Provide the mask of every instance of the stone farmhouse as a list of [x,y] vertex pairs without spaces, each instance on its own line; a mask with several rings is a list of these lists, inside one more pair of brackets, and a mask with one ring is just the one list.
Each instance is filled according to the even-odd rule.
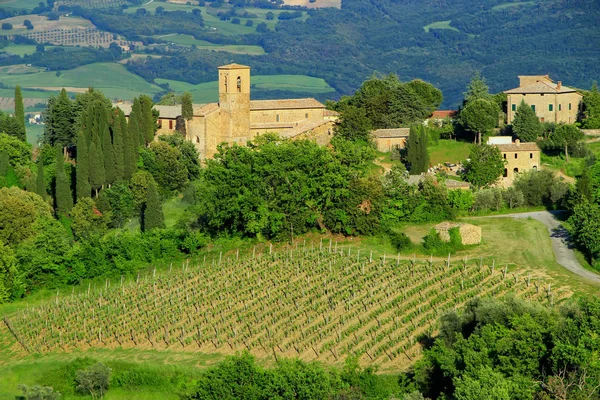
[[391,129],[379,129],[371,131],[377,150],[381,152],[390,152],[396,148],[404,148],[410,132],[410,128],[395,128]]
[[521,143],[518,139],[512,142],[512,137],[508,136],[499,136],[488,138],[488,144],[493,145],[499,148],[506,163],[503,175],[503,179],[505,183],[509,183],[516,177],[518,173],[530,170],[538,170],[540,167],[540,149],[535,142],[527,142]]
[[561,81],[555,82],[546,75],[542,76],[519,76],[520,83],[518,88],[511,89],[503,92],[507,95],[507,120],[508,124],[512,123],[516,111],[521,102],[524,101],[534,110],[541,122],[566,123],[570,124],[576,121],[582,99],[582,95],[578,93],[575,89],[562,85]]
[[[273,100],[250,100],[250,67],[237,64],[229,64],[218,68],[219,102],[199,105],[194,105],[192,120],[186,121],[186,139],[193,143],[198,151],[201,159],[212,158],[217,151],[217,146],[222,143],[244,145],[250,140],[261,134],[272,132],[289,139],[311,139],[321,145],[328,144],[333,134],[333,128],[337,119],[337,113],[326,110],[323,104],[312,98]],[[181,106],[154,106],[160,114],[158,122],[160,127],[157,134],[171,134],[175,132],[181,113]],[[128,117],[131,107],[119,105]]]

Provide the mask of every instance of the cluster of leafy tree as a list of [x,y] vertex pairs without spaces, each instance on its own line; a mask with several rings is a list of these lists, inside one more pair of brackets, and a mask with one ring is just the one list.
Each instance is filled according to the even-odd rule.
[[[458,107],[462,99],[463,88],[476,70],[482,70],[486,76],[493,77],[492,90],[496,92],[516,86],[516,76],[525,73],[546,73],[550,71],[556,76],[569,77],[570,86],[587,87],[591,84],[589,71],[594,71],[598,50],[586,44],[600,41],[600,35],[594,27],[600,11],[594,3],[581,1],[576,5],[555,1],[537,3],[526,13],[519,7],[491,10],[492,6],[502,4],[504,0],[490,0],[483,5],[475,0],[450,1],[441,8],[435,0],[422,1],[417,8],[414,1],[397,2],[390,0],[347,0],[341,10],[329,9],[308,12],[309,17],[306,21],[296,20],[281,21],[275,30],[249,36],[266,49],[267,55],[259,57],[240,55],[234,57],[236,62],[252,65],[254,72],[262,74],[302,74],[322,77],[341,95],[352,94],[373,71],[393,71],[405,79],[419,78],[433,83],[445,93],[444,107]],[[132,66],[132,71],[148,76],[169,78],[174,75],[185,76],[186,68],[179,63],[163,60],[143,60],[144,66]],[[425,33],[423,26],[445,19],[462,26],[473,20],[491,21],[467,32],[437,29]],[[208,52],[197,51],[185,55],[191,65],[196,63]],[[564,15],[571,15],[582,27],[575,32],[573,25]],[[213,71],[217,65],[213,60],[201,72]],[[197,84],[199,75],[192,74],[187,80]],[[552,43],[552,51],[548,51],[539,43]]]
[[77,7],[68,7],[68,10],[75,15],[85,18],[89,20],[100,29],[115,33],[121,34],[131,40],[138,40],[142,36],[148,36],[161,34],[176,33],[194,35],[198,32],[204,30],[204,21],[202,17],[200,9],[194,9],[193,12],[175,11],[163,11],[153,14],[148,12],[142,8],[138,9],[135,14],[126,13],[121,10],[110,10],[88,9]]
[[383,77],[374,76],[364,82],[354,95],[344,97],[338,102],[328,104],[331,108],[344,114],[338,130],[348,129],[357,130],[359,126],[366,129],[397,128],[419,122],[430,116],[439,106],[443,99],[442,92],[430,84],[420,80],[415,80],[405,83],[401,82],[396,75],[391,74]]
[[594,82],[590,91],[585,93],[583,99],[583,105],[582,114],[583,112],[582,128],[587,129],[600,129],[600,93],[596,82]]
[[474,142],[482,145],[482,135],[487,133],[498,125],[500,117],[501,107],[502,98],[489,94],[489,88],[478,71],[477,71],[468,86],[464,97],[462,106],[459,110],[458,119],[458,124],[465,130],[474,133]]
[[442,317],[439,334],[424,352],[424,356],[415,366],[413,379],[424,396],[434,399],[455,399],[459,400],[484,399],[597,399],[599,395],[600,379],[600,363],[596,353],[600,350],[600,343],[594,339],[600,332],[600,302],[596,299],[583,299],[568,302],[556,308],[547,308],[512,298],[503,300],[477,299],[470,302],[463,311],[450,313]]
[[[145,95],[135,100],[128,122],[120,109],[113,109],[110,102],[100,93],[92,89],[70,101],[64,89],[58,97],[50,99],[45,115],[46,123],[42,146],[37,159],[37,166],[33,165],[31,146],[15,137],[4,134],[0,135],[0,182],[9,181],[10,171],[16,176],[0,192],[0,251],[5,257],[0,260],[0,302],[13,300],[36,288],[76,283],[79,279],[132,273],[148,263],[166,258],[177,258],[195,251],[207,243],[203,236],[188,230],[165,230],[162,211],[161,199],[183,189],[190,179],[196,179],[200,172],[198,156],[193,145],[179,136],[172,136],[153,141],[156,128],[151,100]],[[118,230],[137,214],[144,234]],[[70,157],[76,153],[75,163]]]
[[213,235],[227,233],[253,237],[285,239],[295,234],[301,234],[313,229],[327,230],[349,234],[374,234],[379,228],[380,211],[382,195],[381,187],[376,178],[369,178],[355,166],[344,164],[340,150],[332,151],[309,141],[282,141],[271,134],[257,139],[246,147],[222,145],[213,160],[208,160],[198,188],[195,223]]
[[348,358],[342,368],[330,368],[315,362],[311,363],[290,359],[281,359],[271,368],[264,368],[249,354],[245,352],[227,358],[213,366],[204,370],[173,366],[140,364],[120,361],[104,361],[100,363],[90,358],[80,358],[50,367],[35,386],[22,387],[22,390],[43,389],[49,393],[60,393],[66,397],[91,392],[79,389],[83,383],[95,390],[97,396],[101,391],[110,393],[111,389],[121,389],[126,391],[151,390],[160,393],[177,393],[181,399],[252,399],[285,398],[320,399],[353,399],[357,400],[394,397],[409,400],[418,400],[419,397],[404,396],[410,390],[398,376],[378,374],[376,368],[360,368],[356,358]]

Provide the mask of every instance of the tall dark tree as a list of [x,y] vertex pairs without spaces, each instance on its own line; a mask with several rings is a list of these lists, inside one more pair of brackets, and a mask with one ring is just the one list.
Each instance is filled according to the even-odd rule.
[[120,117],[122,112],[119,108],[112,110],[112,118],[111,125],[113,144],[114,155],[115,175],[115,182],[123,181],[125,174],[125,166],[124,141],[122,127]]
[[102,107],[99,112],[99,131],[102,150],[105,175],[105,184],[110,185],[114,183],[116,178],[115,165],[115,158],[111,135],[110,132],[108,115],[106,109]]
[[21,139],[25,141],[26,139],[25,117],[23,99],[21,88],[18,84],[15,88],[15,99],[14,97],[15,105],[15,117],[22,129],[22,134]]
[[90,182],[92,187],[95,191],[97,196],[100,188],[104,185],[106,180],[104,166],[104,155],[102,150],[101,139],[97,133],[92,136],[91,144],[89,149],[90,159],[90,170],[89,168]]
[[45,179],[44,166],[43,162],[42,157],[38,157],[37,164],[36,189],[36,193],[40,196],[45,200],[47,197],[47,192]]
[[596,82],[594,82],[590,91],[584,94],[582,104],[583,102],[583,116],[582,127],[586,129],[600,129],[600,91],[598,90],[598,86]]
[[0,176],[4,176],[7,174],[9,167],[9,157],[8,152],[4,148],[0,153]]
[[146,145],[153,141],[155,132],[155,126],[153,114],[152,109],[153,104],[152,100],[149,96],[145,95],[141,95],[139,99],[140,104],[141,108],[140,129],[143,134],[143,144]]
[[127,126],[124,144],[125,170],[125,178],[129,181],[135,172],[138,158],[139,134],[139,131],[137,118],[130,116]]
[[55,205],[57,213],[61,215],[67,215],[73,207],[73,199],[69,181],[67,178],[65,171],[65,164],[64,162],[63,149],[57,145],[56,154],[56,170],[55,193]]
[[88,142],[83,132],[80,132],[77,137],[76,182],[76,199],[91,197],[91,187],[89,179],[89,170],[90,164]]
[[407,161],[409,165],[409,170],[411,175],[418,175],[427,171],[429,167],[429,157],[427,149],[428,137],[428,133],[422,125],[411,127],[407,144]]
[[495,127],[498,121],[499,110],[494,102],[479,98],[468,102],[464,108],[460,112],[458,119],[462,126],[467,130],[475,133],[474,140],[481,144],[482,140],[482,133],[490,130]]
[[347,140],[353,141],[370,142],[370,132],[372,128],[370,120],[367,117],[364,109],[353,106],[348,106],[342,111],[340,120],[335,128],[335,135]]
[[146,232],[156,228],[164,228],[164,217],[160,200],[155,182],[150,182],[148,189],[145,203],[142,209],[142,219],[141,223],[142,231]]
[[[141,129],[142,121],[142,111],[141,104],[138,98],[134,98],[131,111],[129,116],[130,132],[134,141],[136,147],[144,146],[145,142],[144,134]],[[130,128],[135,128],[135,131],[134,131]]]
[[523,100],[517,108],[512,124],[512,128],[515,136],[523,142],[535,142],[542,132],[542,126],[538,118],[532,108]]
[[45,119],[44,142],[53,146],[58,145],[65,147],[74,145],[75,139],[75,135],[74,126],[75,118],[71,101],[68,97],[66,90],[64,88],[57,98],[53,98],[49,99],[45,115]]
[[184,92],[181,99],[182,102],[181,107],[181,111],[183,118],[187,121],[191,120],[193,117],[193,100],[192,95],[188,92]]
[[489,88],[484,79],[479,71],[476,71],[468,86],[467,85],[467,90],[464,94],[464,99],[463,104],[466,105],[470,102],[476,100],[481,99],[491,101],[492,97],[489,93]]

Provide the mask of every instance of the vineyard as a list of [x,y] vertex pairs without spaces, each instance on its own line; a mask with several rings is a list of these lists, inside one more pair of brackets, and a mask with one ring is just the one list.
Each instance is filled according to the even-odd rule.
[[260,357],[290,357],[334,363],[349,355],[360,354],[362,363],[398,368],[411,363],[420,353],[419,334],[435,332],[437,319],[446,311],[453,309],[478,296],[501,296],[511,293],[550,305],[570,295],[568,291],[554,288],[535,273],[523,269],[511,273],[506,266],[496,266],[492,260],[409,260],[386,256],[376,259],[355,249],[322,242],[311,245],[298,245],[276,252],[267,247],[243,258],[234,253],[230,258],[220,255],[194,266],[187,264],[160,274],[152,271],[145,275],[111,284],[108,280],[101,288],[85,287],[38,307],[30,307],[5,318],[4,322],[21,346],[30,353],[49,353],[94,347],[154,349],[225,354],[245,349]]

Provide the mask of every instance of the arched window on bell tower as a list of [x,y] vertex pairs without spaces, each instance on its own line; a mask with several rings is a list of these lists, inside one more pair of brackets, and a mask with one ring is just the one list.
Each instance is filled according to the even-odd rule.
[[240,76],[238,76],[237,79],[237,92],[239,92],[239,94],[242,90],[242,80]]

